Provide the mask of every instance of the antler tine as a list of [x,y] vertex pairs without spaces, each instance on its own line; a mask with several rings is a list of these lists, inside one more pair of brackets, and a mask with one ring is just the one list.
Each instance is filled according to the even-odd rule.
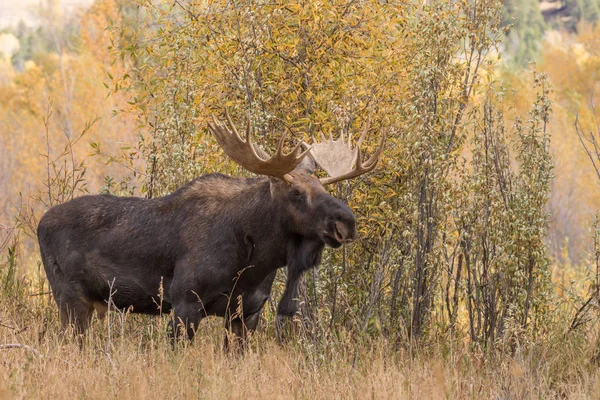
[[[227,123],[229,127],[233,132],[235,134],[236,138],[241,140],[242,138],[237,130],[236,126],[234,124],[228,111],[228,109],[225,109],[225,114]],[[248,141],[250,132],[250,119],[248,115],[247,122],[246,141]]]
[[[281,121],[287,130],[282,136],[278,144],[277,151],[281,154],[283,150],[284,141],[288,133],[294,133],[292,129],[289,125],[282,121]],[[296,145],[292,151],[288,154],[289,156],[293,155],[297,155],[302,146],[304,142],[300,141]],[[305,157],[308,153],[312,147],[307,145],[307,149],[303,152],[302,152],[297,156],[301,159]],[[313,139],[314,142],[314,136]]]
[[[283,147],[285,139],[288,133],[286,130],[282,135],[278,143],[276,151],[276,154],[283,154]],[[293,153],[296,149],[294,149]]]
[[[246,143],[251,143],[251,124],[250,115],[247,116],[246,126],[246,130],[245,139]],[[233,126],[232,122],[230,122],[232,125],[235,130],[235,126]],[[250,146],[252,147],[253,150],[254,148],[254,146]]]
[[363,165],[367,168],[371,167],[372,164],[373,168],[377,163],[380,155],[384,147],[384,144],[387,137],[387,133],[388,132],[384,131],[381,138],[380,143],[377,150],[376,151]]
[[[294,132],[290,126],[283,121],[281,121],[287,130],[288,131],[284,132],[278,144],[278,146],[277,151],[281,153],[283,151],[283,147],[286,136],[287,137],[288,133],[294,133]],[[294,148],[289,154],[291,155],[293,154],[297,154],[298,150],[301,146],[303,142],[298,142]]]
[[359,147],[361,146],[365,136],[370,127],[371,123],[371,122],[370,118],[368,118],[365,127],[361,133],[361,135],[357,143],[357,147]]
[[[309,145],[311,146],[307,146],[306,150],[303,151],[298,157],[299,159],[303,159],[307,154],[309,154],[313,147],[313,145]],[[301,147],[302,143],[299,143],[293,151],[292,153],[296,151],[297,149]]]
[[[244,137],[246,147],[250,149],[253,155],[260,160],[262,160],[261,155],[257,152],[255,147],[252,143],[251,136],[251,123],[250,114],[248,114],[246,118],[246,126],[245,139]],[[242,138],[232,120],[227,108],[226,107],[225,112],[227,121],[229,125],[233,131],[237,140],[242,142]],[[265,154],[267,153],[263,151]]]
[[[213,133],[219,144],[229,157],[241,166],[248,170],[257,174],[273,176],[281,179],[285,179],[285,175],[294,170],[306,155],[310,149],[298,155],[300,144],[297,144],[293,151],[287,154],[283,153],[283,146],[286,134],[284,134],[277,146],[277,151],[274,155],[270,157],[263,150],[259,148],[262,157],[258,154],[256,149],[251,140],[251,130],[250,116],[248,116],[246,130],[245,141],[239,134],[231,118],[227,109],[225,111],[226,125],[221,125],[213,114],[213,123],[208,122],[208,127]],[[262,158],[266,156],[267,159]]]
[[[293,150],[288,154],[292,155],[297,154],[300,150],[301,152],[302,142],[298,142],[300,143],[297,143]],[[311,146],[309,146],[309,148],[300,153],[301,154],[297,157],[304,157],[308,151],[313,147]]]
[[362,158],[362,152],[361,147],[357,145],[355,149],[355,157],[352,165],[355,165],[356,167],[360,167],[360,165]]

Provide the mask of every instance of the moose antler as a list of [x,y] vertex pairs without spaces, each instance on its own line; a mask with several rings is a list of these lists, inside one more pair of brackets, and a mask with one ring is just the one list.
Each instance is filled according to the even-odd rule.
[[301,152],[301,143],[298,143],[290,153],[286,154],[283,153],[283,145],[287,133],[284,133],[278,144],[276,154],[266,160],[268,154],[259,148],[260,156],[257,152],[257,148],[252,144],[250,119],[248,116],[245,136],[245,140],[241,137],[232,121],[227,109],[225,111],[226,121],[226,125],[221,125],[213,114],[213,123],[208,123],[209,128],[213,133],[219,144],[228,156],[242,167],[257,174],[272,176],[285,180],[285,175],[294,170],[308,153],[311,149]]
[[317,143],[314,137],[312,139],[312,147],[309,151],[314,161],[330,176],[328,177],[319,179],[324,186],[333,183],[354,178],[371,171],[375,168],[384,145],[386,138],[385,131],[382,136],[381,141],[377,150],[366,162],[362,163],[362,157],[361,146],[365,136],[370,126],[370,122],[368,122],[363,130],[355,148],[352,148],[352,138],[350,133],[348,135],[346,143],[343,131],[337,140],[333,140],[331,133],[328,140],[321,132],[321,142]]

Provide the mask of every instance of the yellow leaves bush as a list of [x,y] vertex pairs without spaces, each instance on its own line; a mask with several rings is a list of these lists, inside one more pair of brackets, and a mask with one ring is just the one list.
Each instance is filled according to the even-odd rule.
[[[10,172],[0,188],[12,194],[0,210],[7,216],[18,192],[38,191],[48,170],[37,155],[47,151],[42,119],[50,98],[55,106],[50,126],[51,154],[63,148],[66,139],[76,137],[92,119],[100,117],[74,151],[77,161],[87,159],[89,189],[97,193],[104,180],[106,190],[154,197],[170,193],[195,176],[207,172],[246,174],[224,157],[206,130],[207,119],[228,107],[239,125],[249,116],[256,142],[270,149],[288,127],[295,131],[287,144],[321,133],[358,132],[371,122],[365,153],[372,153],[384,129],[388,132],[388,141],[377,171],[367,179],[339,185],[332,190],[356,210],[362,240],[346,253],[327,253],[324,272],[314,272],[304,301],[316,307],[318,315],[354,333],[386,334],[393,342],[422,337],[435,330],[466,328],[469,302],[475,301],[467,289],[467,249],[461,247],[460,215],[486,177],[473,175],[473,132],[484,128],[486,123],[477,112],[485,98],[482,76],[493,82],[495,68],[488,56],[495,54],[500,34],[501,1],[415,2],[229,2],[225,1],[166,3],[139,0],[131,10],[111,0],[97,2],[82,19],[80,47],[35,58],[37,65],[17,75],[10,85],[0,88],[0,112],[5,129],[1,169]],[[494,202],[488,221],[500,254],[489,270],[501,282],[523,282],[523,275],[500,279],[500,274],[524,274],[519,252],[530,254],[535,264],[540,294],[547,282],[546,253],[542,241],[545,214],[538,203],[545,193],[534,180],[540,164],[525,158],[509,160],[525,169],[517,191],[523,215],[511,214]],[[507,120],[525,115],[536,98],[533,78],[520,74],[504,74],[509,89],[517,89],[517,96],[507,95]],[[594,43],[590,35],[584,51],[572,48],[572,60],[562,66],[579,70],[577,89],[583,90],[595,67]],[[522,315],[520,329],[527,326],[532,312],[546,312],[541,305],[535,311],[509,310],[514,315]],[[526,307],[523,293],[515,289],[515,307]],[[564,81],[564,103],[575,98]],[[562,153],[577,158],[572,141]],[[558,101],[558,116],[567,115],[563,102]],[[582,159],[577,159],[570,173],[583,168]],[[560,171],[557,182],[568,183],[568,175]],[[470,218],[476,220],[482,208],[474,206]],[[556,63],[547,69],[551,77],[558,74]],[[537,155],[535,139],[531,149],[521,154]],[[529,121],[523,119],[518,130],[524,131]],[[461,194],[465,180],[473,184]],[[560,57],[549,49],[546,57]],[[86,159],[90,151],[101,157]],[[527,216],[532,218],[529,228],[524,222]],[[475,341],[486,335],[472,334]],[[474,260],[469,267],[479,268]]]

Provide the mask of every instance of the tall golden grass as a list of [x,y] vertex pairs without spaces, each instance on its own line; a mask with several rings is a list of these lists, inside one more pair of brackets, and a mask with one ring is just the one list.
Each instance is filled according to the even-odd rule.
[[497,347],[492,351],[473,347],[465,341],[440,338],[414,348],[410,346],[393,346],[382,339],[361,340],[348,332],[315,344],[300,334],[279,343],[269,309],[260,329],[252,338],[245,354],[223,352],[222,319],[210,319],[203,322],[193,343],[182,342],[172,348],[166,334],[167,317],[149,317],[113,312],[103,321],[94,321],[82,344],[70,334],[61,334],[56,308],[48,295],[30,296],[31,287],[21,287],[21,295],[3,293],[0,308],[0,399],[72,399],[148,399],[152,398],[249,399],[508,399],[600,399],[600,371],[594,363],[594,331],[559,332],[540,343],[514,344],[509,352]]

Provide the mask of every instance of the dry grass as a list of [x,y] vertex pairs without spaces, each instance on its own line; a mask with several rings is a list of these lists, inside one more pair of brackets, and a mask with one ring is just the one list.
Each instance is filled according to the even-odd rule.
[[183,343],[173,350],[166,339],[166,319],[111,313],[109,320],[93,322],[83,350],[71,336],[61,337],[54,305],[44,296],[7,299],[0,306],[0,344],[19,343],[34,347],[40,355],[25,348],[0,348],[0,398],[119,398],[284,399],[349,399],[378,398],[401,399],[552,399],[600,399],[600,372],[591,362],[593,349],[590,339],[582,334],[568,338],[562,337],[543,344],[533,344],[511,356],[478,352],[461,343],[438,340],[418,354],[409,354],[409,349],[394,350],[381,340],[359,345],[350,333],[328,343],[315,344],[299,337],[282,345],[277,343],[272,324],[263,324],[263,329],[252,338],[249,349],[244,356],[223,354],[221,321],[216,319],[203,323],[194,344]]
[[[367,338],[345,331],[314,341],[299,333],[282,345],[277,341],[272,306],[268,306],[259,331],[251,339],[245,356],[224,353],[222,347],[224,335],[222,319],[204,320],[193,344],[181,342],[173,350],[167,337],[167,317],[153,317],[110,312],[104,322],[94,319],[82,346],[71,334],[61,335],[56,305],[50,295],[44,294],[47,284],[41,268],[26,280],[10,274],[10,256],[5,264],[0,263],[0,399],[43,398],[121,399],[182,398],[217,399],[365,399],[600,399],[600,369],[592,360],[597,359],[599,329],[591,323],[565,335],[571,317],[555,323],[557,332],[538,343],[516,344],[516,338],[510,338],[511,348],[506,350],[501,343],[492,351],[486,351],[458,338],[441,337],[429,340],[417,350],[404,346],[396,348],[381,338]],[[572,310],[565,310],[559,314],[570,315]],[[10,343],[24,346],[7,347]]]

